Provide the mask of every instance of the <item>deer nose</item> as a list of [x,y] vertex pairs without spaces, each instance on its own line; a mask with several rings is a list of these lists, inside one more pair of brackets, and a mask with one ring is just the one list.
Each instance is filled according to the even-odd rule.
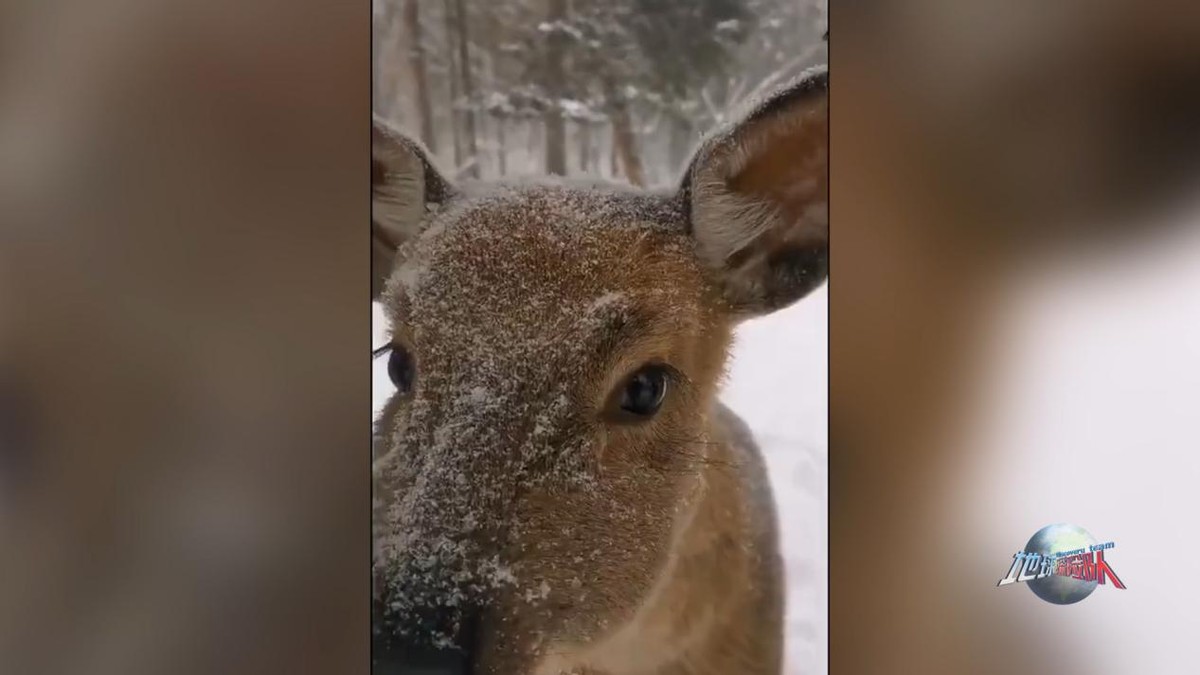
[[412,621],[412,627],[402,635],[375,632],[372,645],[372,675],[471,675],[474,669],[478,622],[476,613],[462,613],[461,608],[426,612],[420,619]]

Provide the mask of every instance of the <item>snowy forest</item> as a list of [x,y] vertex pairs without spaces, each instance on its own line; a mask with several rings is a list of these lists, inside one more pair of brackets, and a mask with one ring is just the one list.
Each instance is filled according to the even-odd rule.
[[374,0],[373,112],[422,141],[442,166],[457,178],[496,178],[534,174],[591,175],[647,187],[673,183],[700,137],[745,102],[813,66],[826,63],[827,0]]

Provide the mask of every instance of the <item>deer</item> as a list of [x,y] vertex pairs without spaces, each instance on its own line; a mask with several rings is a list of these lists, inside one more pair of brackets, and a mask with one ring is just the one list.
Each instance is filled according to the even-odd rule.
[[747,425],[719,402],[718,393],[737,324],[797,303],[828,278],[828,72],[824,67],[808,71],[699,144],[676,190],[650,190],[569,179],[454,184],[441,173],[420,144],[376,117],[372,125],[372,299],[382,305],[389,327],[388,374],[397,389],[375,420],[373,436],[373,671],[379,673],[471,673],[477,675],[605,675],[735,673],[776,675],[782,670],[784,586],[774,505],[762,458]]

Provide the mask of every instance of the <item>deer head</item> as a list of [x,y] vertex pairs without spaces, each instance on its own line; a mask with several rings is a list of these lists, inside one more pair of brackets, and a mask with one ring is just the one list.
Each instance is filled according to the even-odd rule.
[[389,374],[398,389],[377,420],[375,439],[374,565],[377,639],[402,662],[458,658],[479,673],[532,673],[557,643],[585,644],[618,629],[655,589],[668,554],[680,503],[697,487],[696,469],[705,463],[710,419],[735,324],[789,305],[822,284],[827,275],[827,73],[808,74],[700,146],[676,192],[654,193],[567,183],[457,186],[444,179],[419,145],[377,120],[373,123],[373,299],[382,303],[390,324]]

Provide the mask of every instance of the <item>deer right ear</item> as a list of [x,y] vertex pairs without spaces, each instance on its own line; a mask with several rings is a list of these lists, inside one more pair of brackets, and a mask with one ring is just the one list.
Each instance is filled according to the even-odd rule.
[[371,177],[372,201],[372,300],[378,299],[392,268],[397,249],[406,241],[419,235],[424,228],[429,206],[440,204],[454,194],[453,188],[436,169],[420,144],[392,128],[378,117],[372,117]]
[[709,268],[734,314],[743,317],[764,314],[792,304],[826,280],[828,263],[828,72],[823,70],[813,71],[767,98],[738,122],[710,139],[700,147],[685,176],[682,194],[688,208],[690,229],[703,263]]

